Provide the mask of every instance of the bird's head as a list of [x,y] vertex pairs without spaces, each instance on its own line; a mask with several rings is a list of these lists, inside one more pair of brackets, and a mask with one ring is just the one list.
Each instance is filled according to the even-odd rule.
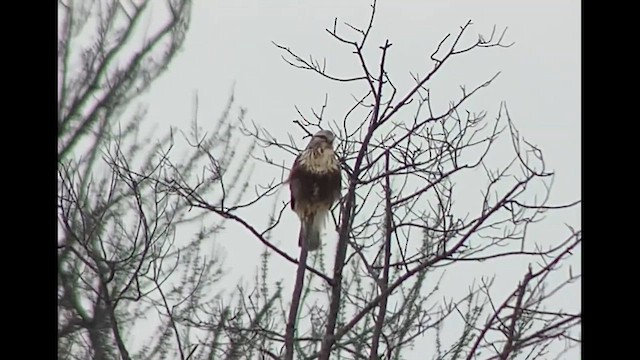
[[333,142],[336,136],[329,130],[322,130],[314,134],[311,139],[306,149],[322,147],[325,146],[330,148],[333,146]]

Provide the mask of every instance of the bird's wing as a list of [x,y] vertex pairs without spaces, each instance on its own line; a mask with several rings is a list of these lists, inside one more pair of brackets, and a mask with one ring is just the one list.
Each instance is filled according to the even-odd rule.
[[295,210],[295,202],[297,198],[298,198],[300,194],[301,188],[300,180],[298,175],[299,171],[299,155],[295,160],[290,171],[288,180],[287,181],[289,184],[291,200],[290,203],[291,209]]
[[339,160],[334,152],[335,159],[338,164],[338,168],[335,174],[334,180],[334,184],[333,185],[335,189],[334,197],[335,201],[337,201],[341,198],[342,178],[342,171]]

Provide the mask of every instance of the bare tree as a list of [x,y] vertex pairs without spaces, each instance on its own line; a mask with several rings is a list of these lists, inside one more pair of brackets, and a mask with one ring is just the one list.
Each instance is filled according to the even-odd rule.
[[[190,211],[188,204],[167,190],[171,185],[152,181],[152,177],[169,178],[176,176],[187,178],[203,176],[199,192],[214,191],[223,178],[237,181],[223,189],[232,196],[241,195],[246,171],[235,171],[233,161],[242,161],[247,155],[236,151],[231,98],[227,110],[219,120],[210,122],[206,134],[198,126],[196,113],[193,128],[184,138],[196,144],[197,151],[188,152],[174,165],[167,156],[175,143],[173,130],[157,138],[138,136],[146,112],[141,107],[131,114],[127,112],[135,98],[147,89],[167,68],[182,45],[189,23],[191,0],[127,2],[109,0],[83,1],[59,1],[59,22],[58,160],[58,205],[59,229],[58,252],[58,342],[60,359],[138,359],[189,358],[197,348],[186,328],[181,328],[175,320],[195,308],[219,304],[211,287],[221,276],[221,260],[214,248],[202,244],[220,231],[222,221],[207,223],[190,239],[178,235],[181,225],[200,221],[203,215]],[[152,7],[155,17],[165,15],[165,21],[156,27],[149,24]],[[209,173],[200,173],[203,163],[215,165]],[[209,163],[213,153],[217,160]]]
[[[469,21],[437,44],[424,75],[412,74],[416,84],[406,89],[396,88],[387,69],[387,58],[394,55],[391,41],[373,45],[368,35],[375,24],[375,0],[366,26],[334,23],[326,32],[351,52],[360,72],[344,77],[330,73],[323,62],[276,43],[288,64],[338,83],[359,84],[361,92],[339,122],[323,118],[328,100],[308,117],[301,110],[295,123],[305,135],[327,127],[339,136],[338,150],[344,171],[343,197],[332,213],[338,240],[332,270],[325,265],[325,252],[287,254],[270,239],[288,205],[276,197],[289,168],[272,160],[281,153],[293,158],[301,149],[292,134],[286,141],[272,136],[268,128],[244,120],[244,110],[232,121],[233,97],[221,119],[203,129],[195,112],[190,132],[169,131],[157,141],[139,140],[136,134],[145,112],[139,111],[126,121],[121,120],[130,102],[165,70],[181,44],[189,21],[190,1],[169,1],[166,24],[139,43],[131,43],[148,6],[107,1],[60,3],[61,19],[59,114],[59,358],[230,359],[405,359],[418,338],[433,344],[429,357],[440,359],[481,359],[546,358],[580,342],[575,333],[582,316],[552,307],[558,292],[581,278],[563,266],[581,244],[581,231],[570,228],[545,248],[529,236],[528,230],[548,213],[580,204],[548,204],[553,175],[546,167],[541,151],[520,136],[505,104],[499,104],[495,117],[468,109],[468,100],[499,76],[491,73],[486,81],[462,92],[442,110],[432,102],[430,80],[455,57],[468,56],[485,48],[509,47],[504,32],[493,32],[470,43],[464,40],[473,27]],[[223,222],[233,222],[266,248],[254,284],[239,284],[231,299],[222,297],[220,258],[209,240],[220,237]],[[452,296],[442,289],[441,279],[467,265],[514,259],[527,266],[509,294],[495,293],[492,277],[479,276],[463,296]],[[272,281],[268,266],[273,255],[287,260],[298,271],[292,295],[283,294],[280,283]],[[282,171],[283,177],[252,187],[249,178],[253,167],[245,164],[272,166]],[[244,212],[259,203],[271,204],[267,225],[260,226]],[[455,203],[461,188],[478,191],[475,207],[460,209]],[[180,225],[202,221],[205,214],[209,220],[191,240],[179,234]],[[134,344],[135,327],[153,317],[155,332]],[[76,37],[91,38],[82,29],[96,30],[95,38],[85,48],[69,45]],[[174,155],[178,133],[189,149],[177,160]],[[376,59],[365,56],[366,49],[379,46],[380,52]],[[451,323],[459,327],[458,335],[442,329]],[[493,165],[496,150],[502,154],[500,166]]]
[[[485,48],[509,47],[503,31],[493,30],[488,36],[478,35],[474,42],[462,41],[472,28],[471,20],[462,25],[457,33],[446,35],[431,54],[431,64],[422,75],[412,74],[415,84],[407,90],[398,89],[386,69],[386,59],[393,54],[389,39],[379,45],[380,55],[373,66],[365,55],[370,31],[374,25],[376,5],[374,0],[368,24],[361,28],[348,23],[339,28],[337,19],[327,33],[339,43],[348,45],[361,72],[341,77],[328,71],[327,61],[300,54],[283,45],[275,44],[284,54],[283,59],[295,68],[310,71],[333,82],[360,84],[362,91],[341,121],[328,121],[323,116],[328,100],[308,117],[299,110],[300,119],[295,122],[306,135],[327,127],[341,138],[339,149],[346,178],[343,200],[334,212],[338,241],[332,273],[320,275],[321,285],[311,285],[318,275],[315,270],[307,277],[306,253],[301,252],[301,259],[285,328],[269,330],[282,335],[286,359],[307,358],[400,359],[417,337],[432,333],[437,344],[433,356],[440,359],[473,358],[541,358],[554,346],[570,348],[580,342],[574,333],[581,322],[581,314],[547,308],[558,291],[578,281],[581,276],[571,271],[560,276],[558,272],[581,241],[581,231],[570,227],[546,248],[526,235],[527,230],[549,212],[576,206],[580,201],[567,204],[548,204],[553,175],[546,167],[541,150],[521,138],[504,102],[491,120],[485,111],[475,112],[465,107],[469,98],[489,85],[499,74],[488,76],[486,81],[470,89],[462,87],[459,97],[451,102],[448,108],[437,110],[431,99],[430,80],[455,57],[465,56]],[[496,299],[491,290],[492,280],[481,276],[464,297],[455,299],[441,293],[439,281],[446,271],[454,272],[462,263],[496,261],[516,259],[529,266],[512,293],[503,299]],[[301,150],[291,138],[285,142],[270,136],[267,128],[245,126],[245,131],[273,153],[280,150],[295,154]],[[475,212],[455,210],[454,203],[458,183],[474,186],[481,195]],[[443,323],[462,322],[462,331],[456,341],[445,346],[439,333]],[[324,293],[329,303],[301,305],[310,292]],[[491,154],[500,150],[503,164],[494,169]],[[504,158],[510,148],[511,158]]]

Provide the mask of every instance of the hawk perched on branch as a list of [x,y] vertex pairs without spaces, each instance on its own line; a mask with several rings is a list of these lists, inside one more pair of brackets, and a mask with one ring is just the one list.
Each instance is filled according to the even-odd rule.
[[288,180],[291,196],[291,208],[297,215],[301,222],[298,242],[300,247],[306,243],[307,251],[313,251],[321,247],[320,234],[332,206],[341,197],[341,174],[340,165],[333,149],[334,134],[328,130],[322,130],[313,135],[305,150],[296,158],[290,172]]

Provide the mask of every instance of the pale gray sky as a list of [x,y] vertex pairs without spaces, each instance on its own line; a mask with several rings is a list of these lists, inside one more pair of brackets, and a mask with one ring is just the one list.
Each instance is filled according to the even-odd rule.
[[[516,42],[512,47],[481,49],[455,59],[434,78],[431,86],[437,107],[444,107],[458,95],[460,84],[470,88],[488,79],[498,71],[502,72],[495,82],[476,96],[468,105],[477,111],[486,110],[492,118],[496,116],[501,101],[506,101],[510,114],[523,137],[543,150],[548,167],[556,172],[550,203],[555,204],[575,201],[581,198],[581,95],[580,0],[559,1],[379,1],[377,15],[369,42],[373,45],[367,54],[369,63],[374,65],[379,54],[377,46],[387,39],[393,44],[388,55],[388,70],[399,90],[408,89],[413,82],[409,72],[423,74],[430,69],[427,59],[444,35],[455,32],[471,18],[474,24],[468,34],[489,34],[494,25],[500,30],[507,26],[506,42]],[[303,134],[291,122],[298,117],[294,105],[304,110],[319,108],[327,92],[330,100],[324,117],[339,120],[352,104],[351,94],[356,87],[333,83],[311,72],[295,69],[285,63],[272,41],[288,46],[304,57],[311,54],[321,59],[326,57],[328,70],[339,75],[358,75],[357,63],[349,48],[330,37],[324,29],[332,26],[334,17],[363,27],[369,16],[369,1],[321,1],[246,0],[242,1],[197,1],[194,7],[192,25],[183,50],[166,73],[143,99],[149,106],[148,123],[165,127],[172,125],[187,130],[193,111],[193,95],[197,90],[200,100],[200,122],[205,129],[207,121],[218,118],[226,103],[231,88],[235,84],[236,104],[248,108],[247,118],[261,124],[283,140],[289,131],[299,140]],[[229,290],[233,292],[235,279],[241,277],[250,282],[257,269],[263,246],[236,226],[229,224],[226,235],[231,240],[218,242],[226,250]],[[512,290],[527,264],[515,261],[488,265],[468,264],[460,267],[461,272],[447,286],[451,294],[463,293],[477,273],[497,274],[498,285]],[[532,240],[548,244],[567,237],[564,222],[580,228],[580,206],[549,217],[542,225],[532,229]],[[274,242],[291,255],[297,257],[297,220],[292,212],[286,212],[281,225],[274,232]],[[285,294],[290,294],[296,266],[273,256],[272,281],[284,280]],[[580,285],[558,300],[567,312],[580,310]],[[270,203],[252,209],[255,223],[266,224]],[[279,176],[277,171],[261,167],[255,181]],[[414,360],[434,345],[417,340]],[[574,272],[580,273],[580,249],[571,261]],[[562,358],[578,360],[580,351],[576,349]],[[332,246],[324,250],[332,263]],[[335,234],[326,234],[325,241],[332,242]],[[281,154],[281,160],[294,161],[285,154]],[[283,191],[280,196],[285,199],[289,192]]]

